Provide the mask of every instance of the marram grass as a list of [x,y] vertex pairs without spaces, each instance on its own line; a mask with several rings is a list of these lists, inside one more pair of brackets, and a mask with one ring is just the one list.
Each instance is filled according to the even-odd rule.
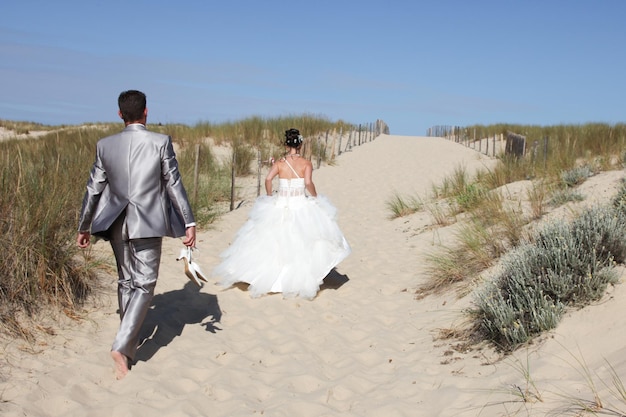
[[386,202],[388,208],[391,212],[391,218],[402,217],[419,211],[423,209],[423,204],[419,198],[414,196],[407,197],[403,197],[397,193],[392,196],[392,198]]

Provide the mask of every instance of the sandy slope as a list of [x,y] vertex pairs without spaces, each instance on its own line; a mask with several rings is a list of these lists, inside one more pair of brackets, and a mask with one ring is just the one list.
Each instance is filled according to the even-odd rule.
[[[25,353],[21,342],[4,343],[0,413],[4,416],[273,416],[500,416],[521,409],[520,415],[543,415],[566,403],[557,393],[593,399],[576,359],[585,360],[590,370],[609,383],[610,374],[604,358],[626,379],[626,364],[622,350],[626,340],[625,321],[621,316],[626,293],[620,285],[599,305],[569,313],[556,331],[502,361],[488,349],[465,352],[454,349],[454,341],[438,340],[439,329],[461,325],[470,299],[451,294],[415,299],[414,289],[425,280],[423,256],[440,243],[450,243],[454,228],[428,228],[434,222],[426,212],[390,221],[386,203],[394,193],[428,195],[430,187],[462,165],[469,171],[493,166],[495,161],[460,145],[437,138],[383,136],[339,156],[336,164],[313,172],[318,191],[327,195],[339,210],[339,223],[354,251],[327,279],[327,284],[315,300],[283,299],[277,294],[253,300],[239,288],[222,290],[211,284],[199,289],[189,283],[175,259],[182,245],[178,240],[166,240],[156,299],[145,328],[153,335],[139,350],[138,361],[124,381],[115,381],[108,352],[119,320],[115,314],[114,279],[110,275],[110,290],[97,305],[89,308],[85,322],[69,323],[42,345],[35,346],[36,354]],[[200,234],[198,261],[205,272],[210,271],[243,222],[250,207],[250,201]],[[581,188],[590,202],[610,198],[623,172],[610,172],[593,177]],[[526,391],[527,382],[521,369],[528,368],[543,402],[520,404],[508,391]],[[611,397],[598,378],[596,382],[607,406]],[[105,243],[99,243],[99,251],[109,251]]]

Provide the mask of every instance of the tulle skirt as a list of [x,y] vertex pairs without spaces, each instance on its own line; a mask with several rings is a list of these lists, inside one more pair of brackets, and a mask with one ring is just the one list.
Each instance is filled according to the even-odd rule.
[[295,197],[262,196],[257,198],[246,222],[238,232],[233,243],[220,255],[221,262],[212,273],[219,278],[218,284],[227,287],[239,282],[248,283],[250,295],[254,297],[269,293],[281,293],[286,297],[299,296],[309,300],[315,297],[323,280],[330,271],[351,253],[351,249],[335,220],[336,210],[325,196],[319,195],[315,198],[301,196]]

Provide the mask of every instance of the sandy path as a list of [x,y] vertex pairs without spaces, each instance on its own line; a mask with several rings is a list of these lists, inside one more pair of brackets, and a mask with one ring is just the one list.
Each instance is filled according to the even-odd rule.
[[[4,402],[0,407],[3,416],[253,416],[477,416],[485,403],[511,398],[497,391],[524,380],[511,364],[487,365],[486,353],[474,352],[463,354],[450,349],[449,343],[435,340],[438,329],[458,324],[468,301],[452,294],[416,300],[412,291],[425,279],[422,255],[452,232],[440,229],[417,233],[417,229],[432,222],[424,213],[405,219],[390,220],[386,203],[394,193],[422,195],[462,163],[469,172],[495,163],[475,151],[442,139],[383,136],[339,156],[336,164],[313,172],[318,192],[328,195],[339,210],[339,223],[354,251],[330,276],[327,285],[313,301],[281,298],[278,294],[253,300],[239,288],[224,290],[210,284],[198,290],[188,282],[175,258],[182,246],[177,240],[166,240],[155,305],[146,322],[155,332],[138,352],[138,362],[123,381],[114,381],[108,350],[118,323],[111,291],[80,325],[67,325],[37,356],[22,353],[17,342],[6,346],[5,379],[0,385]],[[589,313],[573,313],[563,322],[563,338],[546,346],[536,359],[541,368],[538,376],[552,382],[556,372],[577,381],[573,367],[556,364],[545,356],[564,355],[560,344],[582,329],[591,337],[600,337],[592,322],[612,315],[623,292],[618,286],[601,315],[582,324],[580,317],[589,317]],[[200,266],[208,273],[245,219],[251,204],[245,204],[241,209],[223,216],[211,229],[200,233]],[[483,410],[480,416],[504,416],[502,405]],[[624,325],[613,321],[612,328],[623,329]]]

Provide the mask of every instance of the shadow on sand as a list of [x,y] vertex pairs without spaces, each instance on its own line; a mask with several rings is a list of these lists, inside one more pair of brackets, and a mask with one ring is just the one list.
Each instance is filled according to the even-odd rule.
[[324,279],[323,282],[320,286],[320,291],[328,289],[332,289],[337,290],[342,286],[349,281],[349,278],[345,275],[338,273],[334,267]]
[[155,295],[142,327],[140,339],[141,343],[137,351],[134,362],[147,361],[151,359],[161,347],[167,346],[176,337],[182,334],[184,327],[189,324],[201,324],[207,331],[214,333],[221,329],[215,326],[221,319],[221,312],[216,295],[208,294],[200,292],[200,287],[188,281],[182,289]]
[[[335,290],[339,289],[342,286],[349,281],[349,278],[345,275],[338,273],[334,267],[324,279],[322,283],[319,288],[320,291],[332,289]],[[237,282],[232,285],[232,287],[237,288],[242,291],[248,291],[249,284],[241,282]]]

